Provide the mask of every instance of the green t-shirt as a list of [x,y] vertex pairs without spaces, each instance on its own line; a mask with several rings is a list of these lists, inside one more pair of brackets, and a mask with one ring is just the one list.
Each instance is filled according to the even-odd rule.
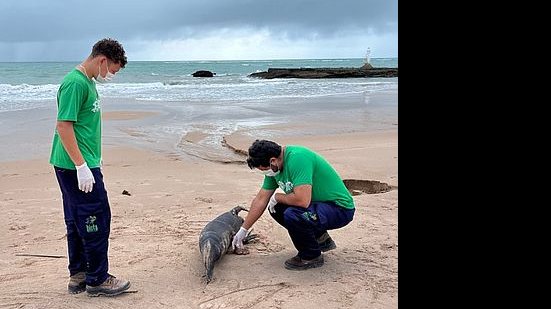
[[312,186],[311,202],[322,201],[331,201],[344,208],[351,209],[355,208],[352,196],[335,170],[322,156],[303,146],[287,145],[284,154],[284,165],[282,171],[277,175],[272,177],[265,176],[262,188],[268,190],[273,190],[279,187],[287,194],[293,192],[293,188],[298,186],[307,184]]
[[[57,108],[58,106],[57,120],[66,121],[72,121],[76,139],[79,148],[85,160],[90,168],[99,167],[101,159],[101,109],[99,96],[97,92],[95,83],[78,70],[74,69],[65,76],[61,84],[57,93]],[[75,165],[66,151],[62,143],[57,130],[55,130],[54,134],[50,159],[50,163],[55,166],[68,169],[75,169]]]

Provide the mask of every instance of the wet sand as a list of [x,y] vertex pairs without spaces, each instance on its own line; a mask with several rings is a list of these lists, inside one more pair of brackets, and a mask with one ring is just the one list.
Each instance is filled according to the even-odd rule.
[[157,115],[159,113],[151,112],[129,111],[110,111],[102,114],[102,120],[106,121],[115,120],[129,120],[142,119],[153,115]]

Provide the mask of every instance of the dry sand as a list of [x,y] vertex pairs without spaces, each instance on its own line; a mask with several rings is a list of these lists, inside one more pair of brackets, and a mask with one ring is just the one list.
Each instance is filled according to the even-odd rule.
[[[112,210],[110,246],[110,274],[131,280],[133,292],[114,297],[88,297],[85,292],[74,296],[67,293],[67,249],[60,192],[53,171],[47,159],[5,162],[0,165],[0,308],[155,308],[397,308],[398,282],[398,143],[397,130],[320,136],[316,135],[284,137],[274,140],[282,144],[303,144],[319,152],[329,160],[344,179],[379,181],[393,186],[394,190],[384,193],[354,195],[357,211],[354,219],[348,226],[330,232],[338,248],[326,253],[324,267],[302,271],[292,271],[284,269],[283,262],[297,253],[285,229],[280,226],[266,213],[256,223],[253,230],[260,238],[248,246],[250,255],[225,255],[215,268],[213,282],[205,284],[198,245],[199,233],[208,221],[237,205],[248,207],[260,186],[263,177],[242,164],[224,164],[193,158],[184,159],[127,147],[105,147],[103,172]],[[243,131],[225,138],[229,146],[244,152],[254,139]],[[143,116],[122,112],[108,116],[114,119]],[[189,142],[198,142],[203,135],[192,133],[186,137]],[[27,254],[51,255],[55,257],[25,256]],[[122,195],[125,189],[132,195]]]

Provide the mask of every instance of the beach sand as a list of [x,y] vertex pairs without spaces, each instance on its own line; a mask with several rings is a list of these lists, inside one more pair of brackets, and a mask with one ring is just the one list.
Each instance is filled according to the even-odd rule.
[[[290,271],[283,267],[284,261],[297,254],[286,231],[265,212],[252,228],[260,238],[248,245],[249,255],[226,254],[215,267],[213,281],[206,285],[198,245],[199,233],[209,220],[238,205],[248,208],[252,199],[259,190],[263,177],[242,163],[223,164],[194,157],[173,156],[137,147],[107,145],[104,150],[104,180],[108,191],[112,214],[109,256],[111,274],[132,281],[131,292],[115,297],[88,297],[85,292],[74,296],[67,293],[67,249],[60,190],[47,158],[0,162],[0,303],[0,308],[129,308],[138,306],[151,308],[398,308],[398,134],[397,129],[333,134],[282,135],[274,140],[281,144],[301,144],[316,150],[332,163],[343,179],[381,182],[393,186],[389,192],[370,194],[356,189],[354,197],[357,209],[354,220],[347,226],[330,232],[337,245],[336,249],[325,253],[324,267],[302,271]],[[247,131],[234,133],[224,137],[227,148],[243,153],[256,137]],[[152,116],[128,110],[103,114],[106,121]],[[189,143],[199,143],[205,136],[199,132],[191,132],[182,138]]]

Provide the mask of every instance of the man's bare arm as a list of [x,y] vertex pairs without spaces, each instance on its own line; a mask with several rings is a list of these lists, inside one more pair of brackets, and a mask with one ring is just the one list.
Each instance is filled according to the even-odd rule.
[[69,121],[57,121],[56,129],[60,137],[62,143],[65,149],[73,162],[75,166],[79,166],[85,163],[85,161],[79,148],[76,139],[73,126],[73,122]]
[[245,229],[249,230],[252,226],[260,217],[265,210],[269,200],[271,196],[275,190],[266,190],[261,188],[254,199],[251,201],[251,206],[242,226]]
[[311,185],[301,185],[293,188],[293,192],[288,194],[280,193],[276,193],[275,199],[280,203],[306,208],[310,205],[311,201],[312,187]]

